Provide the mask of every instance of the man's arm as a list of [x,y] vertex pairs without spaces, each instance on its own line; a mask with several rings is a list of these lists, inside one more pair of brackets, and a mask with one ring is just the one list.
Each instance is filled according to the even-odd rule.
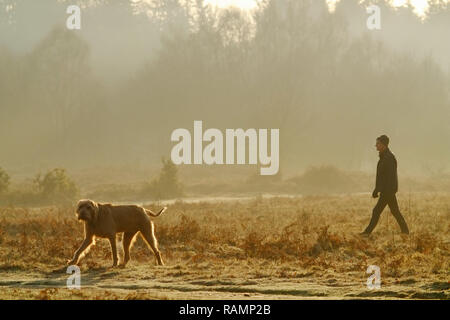
[[373,198],[377,198],[378,197],[378,193],[383,192],[385,189],[387,177],[388,165],[386,159],[380,159],[379,163],[377,166],[376,180],[376,184],[375,189],[372,194]]
[[395,193],[395,187],[394,185],[396,177],[396,160],[394,156],[390,156],[386,161],[385,176],[384,192],[387,193],[392,194],[390,193]]

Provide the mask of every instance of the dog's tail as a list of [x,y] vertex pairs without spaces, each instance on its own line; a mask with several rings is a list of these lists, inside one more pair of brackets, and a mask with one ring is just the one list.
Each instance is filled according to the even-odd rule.
[[153,217],[157,217],[161,215],[165,210],[166,212],[167,207],[163,207],[158,213],[155,213],[148,209],[146,209],[144,208],[145,213]]

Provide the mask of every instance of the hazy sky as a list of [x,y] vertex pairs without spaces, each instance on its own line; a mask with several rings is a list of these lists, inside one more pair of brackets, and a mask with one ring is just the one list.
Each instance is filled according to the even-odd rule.
[[203,1],[207,4],[215,5],[219,7],[223,8],[231,6],[238,7],[238,8],[246,10],[251,9],[255,9],[260,1],[258,0],[205,0]]
[[[91,45],[91,57],[96,73],[112,81],[117,77],[134,73],[140,64],[153,56],[159,45],[158,27],[154,20],[143,15],[133,15],[125,13],[123,7],[113,1],[106,5],[95,6],[82,9],[82,28],[79,32]],[[432,55],[446,71],[450,69],[450,9],[433,10],[433,14],[429,14],[430,7],[427,0],[386,0],[385,3],[392,5],[395,9],[382,8],[381,17],[382,29],[371,34],[395,49],[419,55]],[[10,11],[14,10],[13,19],[11,25],[0,20],[0,44],[17,53],[25,53],[45,37],[54,26],[60,24],[64,25],[67,16],[65,9],[69,2],[57,2],[53,0],[43,0],[39,1],[25,0],[14,8],[8,7]],[[364,8],[372,1],[342,0],[322,0],[322,4],[326,2],[333,13],[346,16],[351,33],[358,35],[368,31],[366,27],[367,14]],[[215,5],[221,8],[233,6],[246,10],[253,10],[261,0],[205,0],[206,4]],[[434,4],[444,5],[450,0],[433,0]],[[158,0],[142,0],[147,3]],[[0,5],[9,2],[2,0]]]
[[[400,8],[409,7],[415,14],[421,18],[425,19],[429,13],[431,2],[435,5],[447,5],[450,1],[448,0],[433,0],[435,1],[425,0],[385,0],[385,2],[394,8]],[[264,2],[261,0],[204,0],[205,3],[217,6],[223,8],[232,6],[237,7],[241,9],[247,10],[251,10],[257,8],[258,4]],[[341,0],[325,0],[330,10],[330,11],[334,11]],[[361,3],[370,3],[375,1],[362,0]]]
[[[397,9],[400,8],[410,8],[416,15],[422,19],[426,19],[433,3],[434,6],[444,6],[448,4],[450,0],[433,0],[435,1],[427,0],[385,0],[386,3],[392,7]],[[327,3],[331,11],[334,11],[336,7],[342,0],[326,0]],[[372,1],[362,0],[361,3],[366,4],[370,4],[376,1]]]

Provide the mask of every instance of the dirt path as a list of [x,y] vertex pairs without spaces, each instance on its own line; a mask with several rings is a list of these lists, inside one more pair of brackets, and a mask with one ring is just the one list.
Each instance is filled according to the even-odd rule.
[[388,282],[377,290],[368,290],[365,284],[365,276],[361,274],[359,280],[357,274],[337,275],[330,272],[319,278],[310,273],[299,274],[295,277],[289,278],[252,276],[241,271],[241,276],[231,276],[231,269],[222,276],[215,275],[213,270],[205,267],[203,272],[194,271],[187,267],[177,266],[156,267],[140,264],[123,269],[117,268],[100,268],[88,270],[82,270],[81,279],[81,290],[68,290],[65,283],[70,275],[65,273],[65,268],[45,273],[14,270],[0,272],[0,285],[2,293],[0,298],[11,298],[66,299],[121,299],[125,298],[138,299],[354,299],[365,298],[378,299],[382,298],[395,299],[450,299],[450,285],[448,281],[428,281],[409,279],[398,280],[393,283]]

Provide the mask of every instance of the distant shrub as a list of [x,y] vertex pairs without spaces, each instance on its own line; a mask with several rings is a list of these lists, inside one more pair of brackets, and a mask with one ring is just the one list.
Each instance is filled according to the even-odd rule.
[[181,184],[178,179],[178,170],[176,166],[170,159],[166,161],[163,157],[162,161],[163,165],[159,177],[155,179],[145,187],[144,193],[149,194],[152,198],[159,199],[166,199],[175,198],[179,197],[183,195],[183,189]]
[[78,194],[78,189],[75,183],[67,174],[65,169],[60,168],[56,168],[49,171],[43,176],[40,173],[35,177],[34,182],[38,194],[42,197],[42,201],[46,202],[57,203],[68,203],[72,202],[77,198]]
[[0,195],[6,192],[8,189],[10,182],[10,178],[6,171],[0,167]]

